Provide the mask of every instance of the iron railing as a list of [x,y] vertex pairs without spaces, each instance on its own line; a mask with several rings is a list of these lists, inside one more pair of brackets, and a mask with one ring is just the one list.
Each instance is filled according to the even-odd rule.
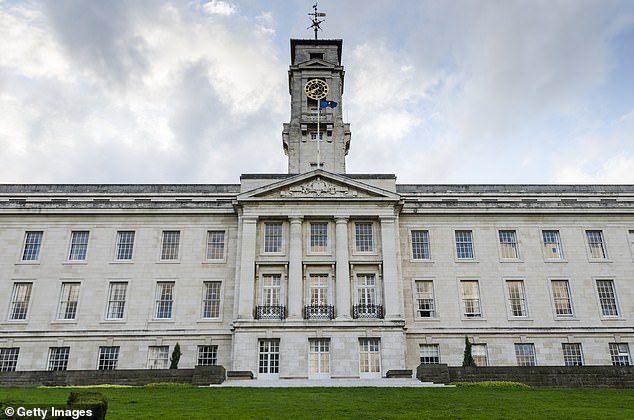
[[334,319],[334,305],[305,305],[304,308],[304,319]]
[[256,306],[255,311],[255,319],[261,320],[263,319],[272,320],[270,319],[278,320],[282,320],[286,318],[286,307],[279,305],[264,305],[262,306]]
[[353,305],[353,318],[357,319],[360,318],[377,319],[381,319],[384,317],[383,306],[381,305],[369,304],[361,305]]

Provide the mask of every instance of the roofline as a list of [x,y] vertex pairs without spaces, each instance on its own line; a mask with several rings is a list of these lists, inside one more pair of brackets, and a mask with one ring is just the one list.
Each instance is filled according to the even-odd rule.
[[299,44],[300,45],[336,45],[338,49],[338,64],[341,64],[342,52],[342,46],[343,40],[341,39],[290,39],[291,59],[291,65],[295,64],[295,46]]

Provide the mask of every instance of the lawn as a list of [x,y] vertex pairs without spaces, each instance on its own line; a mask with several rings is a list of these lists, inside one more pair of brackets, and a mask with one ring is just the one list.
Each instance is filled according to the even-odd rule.
[[[619,419],[634,418],[634,389],[559,389],[531,388],[527,389],[467,387],[447,388],[195,388],[188,386],[155,386],[153,387],[105,388],[90,389],[103,393],[108,399],[108,419],[359,419],[461,419],[514,419],[525,418],[548,419]],[[0,388],[0,401],[42,406],[63,405],[72,388]]]

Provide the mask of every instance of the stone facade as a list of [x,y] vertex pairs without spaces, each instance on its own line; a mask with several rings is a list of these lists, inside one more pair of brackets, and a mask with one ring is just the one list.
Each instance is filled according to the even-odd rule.
[[[283,144],[289,159],[289,174],[243,175],[237,185],[0,185],[0,349],[0,369],[18,371],[165,368],[176,342],[183,353],[179,366],[222,365],[229,371],[252,372],[257,379],[386,377],[388,371],[414,370],[422,362],[461,365],[465,335],[474,345],[478,363],[493,366],[535,365],[540,366],[631,364],[630,348],[634,343],[634,288],[634,186],[452,185],[400,185],[393,174],[345,174],[345,159],[350,143],[350,127],[341,120],[343,81],[340,40],[293,40],[289,76],[292,121],[284,125]],[[314,77],[327,82],[331,88],[328,99],[339,103],[325,112],[320,165],[314,160],[316,141],[311,141],[313,111],[301,88]]]

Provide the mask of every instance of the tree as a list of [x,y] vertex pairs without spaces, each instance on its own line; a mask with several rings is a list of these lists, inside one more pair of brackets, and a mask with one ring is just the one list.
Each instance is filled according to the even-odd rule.
[[177,342],[172,353],[170,360],[170,365],[169,369],[176,369],[178,368],[178,364],[182,353],[181,352],[179,343]]
[[472,351],[472,345],[469,341],[467,336],[465,336],[465,346],[463,362],[462,366],[464,367],[469,366],[477,366],[474,359],[473,360]]

